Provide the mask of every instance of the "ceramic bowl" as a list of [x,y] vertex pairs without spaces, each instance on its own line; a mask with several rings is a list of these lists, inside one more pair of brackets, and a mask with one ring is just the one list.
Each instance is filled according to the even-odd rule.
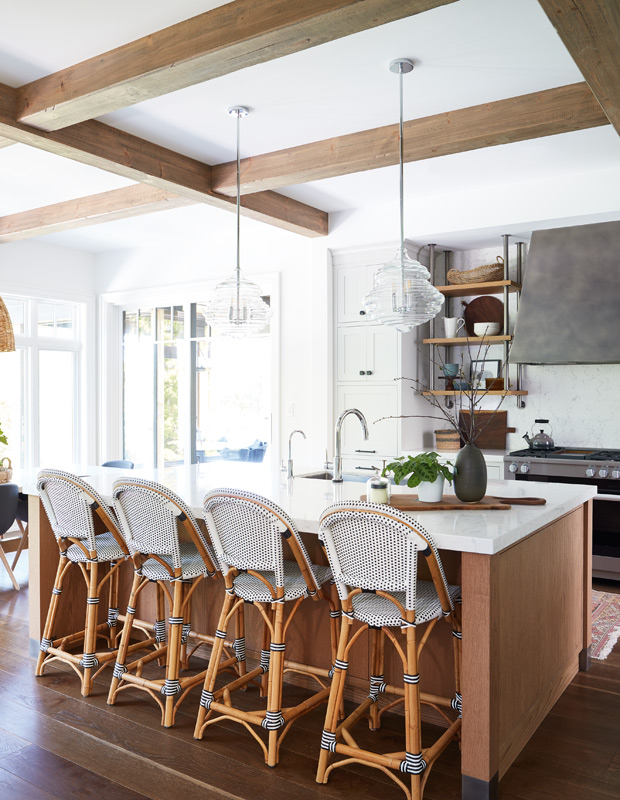
[[459,364],[455,363],[448,363],[443,365],[442,369],[445,376],[452,378],[456,377],[459,369]]
[[464,380],[453,380],[453,385],[455,390],[459,391],[460,390],[467,390],[470,388],[470,384],[468,381]]
[[474,332],[475,336],[489,336],[498,335],[500,328],[500,324],[495,322],[483,322],[479,323],[474,323]]

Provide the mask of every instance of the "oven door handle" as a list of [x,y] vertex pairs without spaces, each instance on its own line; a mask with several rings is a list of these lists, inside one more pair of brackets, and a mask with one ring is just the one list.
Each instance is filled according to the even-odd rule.
[[593,499],[596,500],[603,500],[607,501],[620,502],[620,494],[607,494],[601,493],[596,495]]

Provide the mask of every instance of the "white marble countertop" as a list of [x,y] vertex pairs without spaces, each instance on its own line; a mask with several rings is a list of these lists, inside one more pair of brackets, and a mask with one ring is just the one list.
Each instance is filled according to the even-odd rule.
[[[160,470],[149,469],[123,470],[87,465],[72,465],[66,470],[81,476],[97,490],[105,500],[111,500],[113,482],[120,477],[140,477],[158,481],[177,493],[200,516],[204,494],[209,489],[226,487],[244,489],[266,496],[286,511],[301,531],[317,533],[319,516],[328,505],[345,500],[359,500],[365,489],[364,483],[348,481],[336,485],[329,481],[297,477],[287,480],[285,473],[269,471],[269,465],[222,461],[190,466],[173,467]],[[543,497],[548,502],[543,506],[515,506],[507,511],[437,511],[411,512],[412,516],[432,535],[438,547],[449,550],[496,554],[596,496],[596,487],[582,485],[490,480],[486,494],[506,497],[530,496]],[[13,479],[27,494],[36,494],[36,478],[38,470],[15,471]],[[406,487],[396,486],[391,489],[396,493],[412,492]],[[444,494],[453,494],[451,487],[447,485]]]

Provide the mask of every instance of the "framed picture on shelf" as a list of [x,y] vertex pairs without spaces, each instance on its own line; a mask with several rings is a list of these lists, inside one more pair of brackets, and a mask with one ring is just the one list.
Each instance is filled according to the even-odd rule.
[[472,359],[470,366],[470,379],[473,388],[485,388],[487,378],[495,379],[500,376],[501,361],[499,359],[481,360]]

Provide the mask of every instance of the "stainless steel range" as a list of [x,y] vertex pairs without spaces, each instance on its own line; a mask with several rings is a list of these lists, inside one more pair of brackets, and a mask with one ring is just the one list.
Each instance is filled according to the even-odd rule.
[[597,577],[620,580],[620,450],[608,449],[554,447],[548,450],[528,449],[514,451],[504,458],[504,479],[560,483],[586,484],[596,486],[598,492],[593,505],[593,574]]

